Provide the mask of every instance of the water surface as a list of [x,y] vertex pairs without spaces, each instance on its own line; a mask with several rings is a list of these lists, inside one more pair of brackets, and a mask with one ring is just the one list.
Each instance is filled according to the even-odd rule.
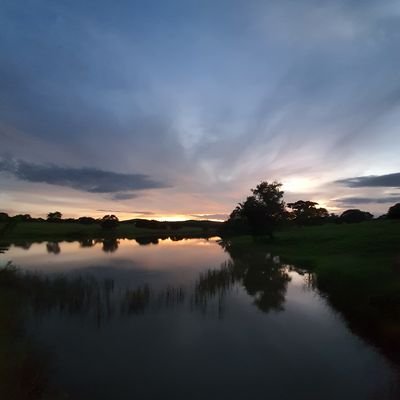
[[20,277],[29,283],[30,292],[24,322],[25,333],[46,356],[51,367],[48,375],[49,385],[73,399],[241,399],[245,398],[302,399],[397,399],[397,374],[394,367],[375,349],[350,332],[342,318],[314,288],[314,277],[293,265],[282,264],[279,256],[252,248],[245,254],[238,254],[217,238],[210,239],[162,240],[151,239],[29,243],[3,246],[0,262],[11,261],[29,274]]

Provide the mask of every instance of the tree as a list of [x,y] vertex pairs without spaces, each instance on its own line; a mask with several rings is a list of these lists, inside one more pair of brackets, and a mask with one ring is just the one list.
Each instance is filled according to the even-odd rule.
[[356,223],[370,220],[374,217],[371,213],[359,210],[360,209],[350,209],[345,211],[341,214],[340,219],[341,222],[352,223]]
[[387,218],[392,219],[400,219],[400,203],[398,203],[389,208],[387,215]]
[[8,214],[4,212],[0,212],[0,221],[8,221],[9,219],[10,218]]
[[93,224],[97,221],[94,218],[90,217],[79,217],[78,220],[79,223],[82,224],[88,225]]
[[27,222],[32,220],[32,216],[31,218],[30,214],[19,214],[12,217],[13,220],[19,222]]
[[302,225],[320,222],[324,219],[328,219],[329,215],[328,211],[324,208],[317,208],[318,203],[316,202],[299,200],[293,203],[288,203],[287,206],[294,211],[292,211],[294,219],[297,224]]
[[282,220],[285,213],[285,205],[282,199],[284,192],[280,190],[282,184],[277,182],[270,183],[266,182],[261,182],[255,189],[251,189],[252,195],[248,197],[243,203],[241,203],[233,210],[227,223],[227,228],[237,231],[239,227],[241,232],[246,229],[254,235],[261,235],[266,234],[272,237],[276,225]]
[[62,213],[58,211],[54,211],[56,212],[51,212],[47,214],[47,221],[50,222],[57,222],[61,221],[62,215]]
[[107,230],[116,228],[118,226],[119,220],[115,215],[106,215],[102,218],[101,222],[101,226],[103,229],[107,229]]

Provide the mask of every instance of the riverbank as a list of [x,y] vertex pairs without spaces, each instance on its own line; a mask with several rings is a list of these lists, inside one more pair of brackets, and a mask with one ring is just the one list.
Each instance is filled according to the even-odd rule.
[[400,344],[397,340],[400,336],[400,223],[396,221],[371,221],[357,224],[330,224],[312,227],[293,228],[277,233],[275,240],[254,242],[253,238],[245,236],[230,238],[231,245],[238,252],[248,252],[250,246],[262,247],[275,255],[279,255],[284,261],[307,269],[315,273],[317,288],[335,308],[343,314],[350,328],[385,351],[386,355],[400,365]]
[[52,241],[72,239],[96,239],[113,237],[114,238],[129,238],[159,236],[183,236],[188,237],[211,236],[217,234],[217,230],[218,223],[212,222],[208,225],[203,221],[185,221],[181,223],[165,224],[162,229],[154,229],[137,227],[135,223],[127,222],[121,222],[113,229],[103,229],[99,223],[89,224],[85,224],[66,222],[55,223],[47,222],[18,222],[10,224],[0,223],[0,240],[7,241],[43,241],[47,240]]

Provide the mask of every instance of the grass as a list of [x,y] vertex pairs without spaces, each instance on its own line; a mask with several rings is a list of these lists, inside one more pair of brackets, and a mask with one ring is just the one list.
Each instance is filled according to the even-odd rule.
[[173,235],[175,234],[189,236],[199,236],[206,233],[211,235],[213,231],[204,232],[200,227],[184,227],[180,229],[166,230],[168,229],[159,229],[137,228],[134,224],[124,223],[119,224],[115,229],[109,230],[105,230],[98,224],[83,225],[85,224],[62,222],[64,223],[34,222],[18,222],[13,226],[6,228],[0,226],[0,232],[4,231],[0,236],[2,240],[8,241],[41,240],[60,240],[64,239],[95,238],[113,237],[124,238],[130,238],[160,235]]

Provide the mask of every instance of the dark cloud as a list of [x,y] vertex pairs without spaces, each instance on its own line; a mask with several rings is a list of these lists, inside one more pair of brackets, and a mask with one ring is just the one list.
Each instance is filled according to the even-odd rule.
[[31,182],[44,183],[68,187],[92,193],[112,193],[117,192],[114,197],[118,199],[133,198],[135,195],[131,193],[120,193],[118,192],[132,191],[155,188],[163,188],[168,187],[163,183],[152,180],[149,176],[142,174],[129,174],[119,173],[92,168],[74,168],[47,164],[41,165],[14,159],[0,159],[0,172],[7,172],[24,181]]
[[343,184],[344,185],[350,187],[396,187],[400,188],[400,173],[391,173],[393,174],[380,175],[376,175],[356,177],[343,179],[335,181],[335,183]]
[[387,204],[385,203],[392,204],[398,202],[400,202],[400,195],[392,195],[390,196],[377,198],[363,197],[347,197],[336,199],[334,201],[339,204],[343,205],[347,205],[368,204]]
[[137,197],[137,194],[131,193],[118,192],[113,195],[112,194],[112,199],[115,200],[125,200],[132,199]]

